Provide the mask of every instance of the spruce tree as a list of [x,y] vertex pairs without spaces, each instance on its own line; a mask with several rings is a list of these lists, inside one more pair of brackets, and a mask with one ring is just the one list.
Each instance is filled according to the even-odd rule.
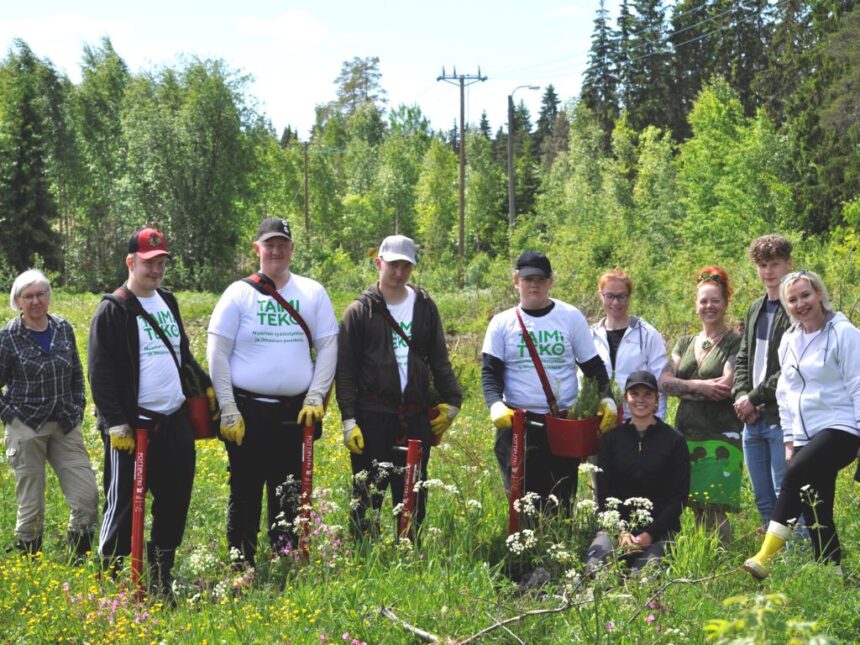
[[617,91],[619,83],[615,66],[619,55],[619,41],[614,31],[609,27],[608,12],[605,6],[605,0],[600,0],[592,34],[591,49],[589,53],[589,64],[584,77],[581,98],[595,116],[606,136],[605,144],[607,149],[610,135],[619,112]]

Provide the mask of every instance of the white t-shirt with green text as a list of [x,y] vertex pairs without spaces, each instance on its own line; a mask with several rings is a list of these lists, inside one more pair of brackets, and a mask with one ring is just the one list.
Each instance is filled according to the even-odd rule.
[[[234,386],[254,393],[281,396],[295,396],[306,392],[313,378],[314,368],[310,355],[307,337],[301,326],[292,318],[274,298],[260,292],[246,282],[236,281],[227,288],[214,309],[208,328],[209,333],[233,339],[234,345],[230,360],[231,377]],[[338,333],[338,326],[330,299],[322,285],[312,279],[291,274],[288,282],[278,293],[292,305],[309,327],[315,341]]]
[[[404,301],[395,305],[387,304],[390,313],[408,338],[412,340],[412,328],[415,299],[415,291],[407,286],[408,295]],[[395,331],[391,329],[392,341],[395,355],[399,370],[401,391],[405,391],[408,381],[408,363],[409,347],[402,337]]]
[[[550,312],[542,316],[532,316],[521,310],[523,321],[533,340],[560,409],[570,409],[578,393],[577,369],[576,362],[582,363],[597,355],[586,319],[577,308],[561,301],[552,299],[555,305]],[[528,350],[516,313],[516,308],[512,308],[495,315],[490,322],[485,336],[482,352],[502,360],[505,364],[504,385],[504,400],[509,406],[543,414],[550,409],[537,372]]]
[[[174,413],[180,408],[185,400],[183,393],[178,370],[170,351],[157,333],[142,316],[137,316],[140,353],[140,380],[138,394],[138,407],[167,415]],[[153,317],[170,342],[177,360],[181,362],[179,326],[168,306],[158,293],[150,297],[137,297],[143,309]]]

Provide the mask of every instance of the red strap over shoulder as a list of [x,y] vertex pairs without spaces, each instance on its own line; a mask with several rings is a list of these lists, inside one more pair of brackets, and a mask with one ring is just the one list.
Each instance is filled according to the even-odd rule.
[[534,344],[521,316],[519,307],[515,307],[515,312],[523,334],[523,339],[527,346],[529,353],[537,372],[543,388],[550,410],[551,415],[555,416],[559,416],[559,410],[557,401],[550,384],[544,367]]
[[309,349],[313,349],[313,336],[307,324],[294,307],[279,294],[272,280],[264,274],[257,272],[242,280],[249,284],[257,290],[274,298],[300,326],[306,335],[309,343]]

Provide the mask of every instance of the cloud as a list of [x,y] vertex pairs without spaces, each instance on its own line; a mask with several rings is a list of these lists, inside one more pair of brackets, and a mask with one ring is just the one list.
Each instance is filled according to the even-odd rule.
[[303,52],[319,50],[325,42],[328,36],[328,27],[305,11],[297,10],[284,13],[271,20],[264,20],[257,18],[243,18],[238,21],[235,28],[237,33],[243,36],[270,38],[278,38],[278,45],[288,51]]

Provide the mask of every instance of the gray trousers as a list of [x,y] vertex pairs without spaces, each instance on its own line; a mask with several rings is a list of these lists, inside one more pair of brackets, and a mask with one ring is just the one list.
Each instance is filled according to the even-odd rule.
[[98,505],[98,491],[89,456],[85,447],[80,424],[66,434],[57,422],[47,422],[38,433],[15,417],[5,428],[5,445],[7,461],[15,476],[17,504],[16,538],[27,543],[42,536],[45,512],[45,462],[50,463],[57,476],[63,493],[71,512],[68,527],[69,531],[76,533],[93,532],[97,521]]

